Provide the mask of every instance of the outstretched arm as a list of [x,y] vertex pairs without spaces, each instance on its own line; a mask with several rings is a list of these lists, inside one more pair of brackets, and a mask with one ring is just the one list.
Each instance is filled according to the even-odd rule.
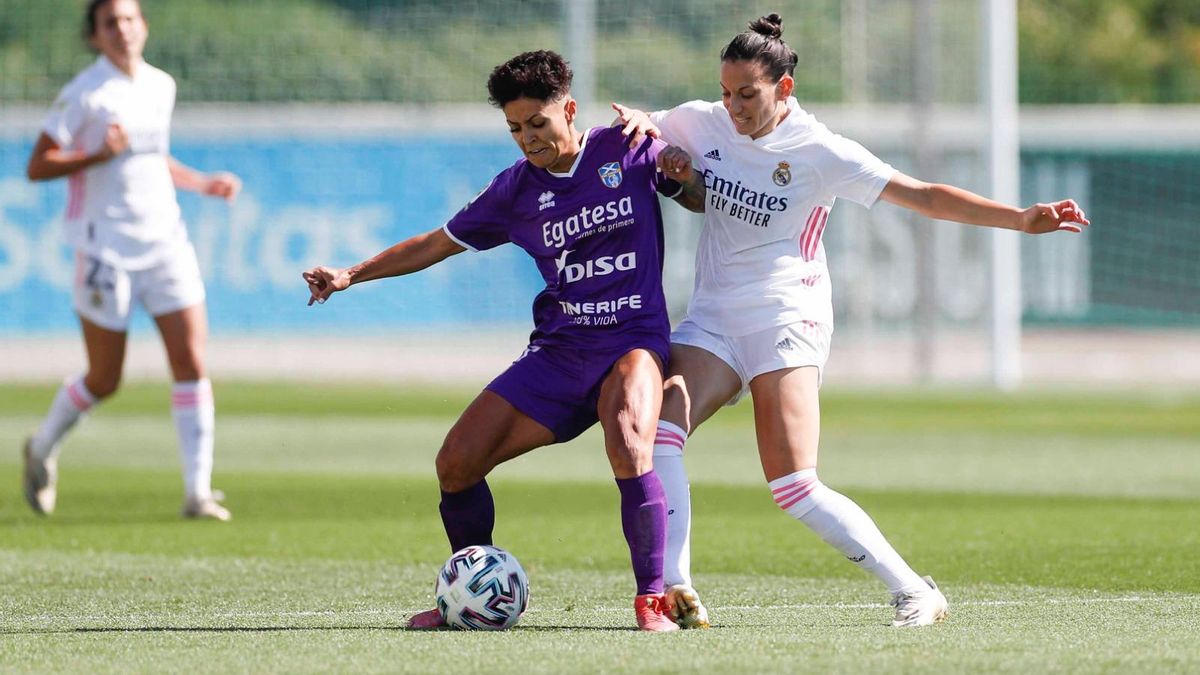
[[415,236],[396,244],[367,260],[345,269],[318,266],[302,274],[310,292],[309,304],[323,303],[334,293],[345,289],[354,284],[377,279],[405,275],[422,270],[466,249],[451,239],[442,228]]
[[1057,231],[1079,232],[1090,223],[1077,203],[1070,199],[1049,203],[1038,203],[1022,210],[951,185],[927,183],[897,172],[881,193],[880,198],[931,218],[1020,231],[1032,234],[1039,234]]
[[168,157],[168,165],[173,183],[179,189],[222,198],[229,202],[234,201],[240,191],[242,183],[236,175],[226,172],[219,172],[211,174],[205,174],[183,164],[173,157]]

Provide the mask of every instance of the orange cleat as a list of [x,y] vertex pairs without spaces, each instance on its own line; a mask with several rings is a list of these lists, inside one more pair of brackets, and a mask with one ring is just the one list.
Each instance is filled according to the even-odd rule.
[[437,629],[448,628],[448,624],[443,619],[437,608],[418,613],[412,616],[407,623],[407,628],[413,630],[433,630]]
[[668,616],[668,603],[664,594],[652,594],[640,595],[635,598],[634,607],[639,630],[653,632],[666,632],[677,631],[680,627]]

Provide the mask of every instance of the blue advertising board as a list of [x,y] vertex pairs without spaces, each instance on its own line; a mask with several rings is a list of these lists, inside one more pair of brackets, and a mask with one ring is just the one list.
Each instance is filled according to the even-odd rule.
[[[446,137],[321,138],[173,140],[172,154],[184,163],[204,171],[229,170],[243,177],[244,191],[235,204],[182,192],[179,198],[206,282],[211,327],[215,335],[248,332],[321,331],[336,327],[351,334],[378,334],[393,330],[454,330],[470,327],[512,327],[531,324],[529,306],[542,283],[532,262],[513,245],[482,253],[466,252],[410,277],[374,282],[337,296],[321,307],[306,308],[308,295],[299,274],[316,263],[343,266],[360,261],[411,235],[437,228],[519,155],[506,137],[464,138]],[[0,337],[51,335],[78,331],[70,300],[74,257],[62,241],[61,219],[66,197],[65,180],[31,184],[23,173],[33,139],[0,138]]]

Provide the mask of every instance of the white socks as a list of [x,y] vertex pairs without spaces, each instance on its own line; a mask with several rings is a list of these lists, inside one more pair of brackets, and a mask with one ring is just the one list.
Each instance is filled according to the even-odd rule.
[[668,587],[675,584],[692,585],[690,570],[690,525],[691,517],[690,488],[683,460],[683,449],[686,439],[685,431],[671,422],[659,420],[653,453],[653,463],[664,489],[667,503],[667,537],[664,560],[664,584]]
[[204,500],[212,497],[211,478],[213,462],[215,411],[210,381],[206,377],[196,381],[175,383],[172,389],[171,408],[179,439],[185,490],[188,497]]
[[55,459],[60,451],[59,441],[74,425],[98,400],[84,387],[83,376],[76,376],[65,381],[58,391],[47,414],[37,432],[33,435],[31,445],[32,454],[39,459]]
[[801,521],[853,563],[875,575],[885,583],[890,593],[924,591],[929,587],[907,564],[888,542],[865,511],[850,499],[822,484],[818,479],[815,468],[793,473],[769,482],[769,486],[776,503],[791,516]]

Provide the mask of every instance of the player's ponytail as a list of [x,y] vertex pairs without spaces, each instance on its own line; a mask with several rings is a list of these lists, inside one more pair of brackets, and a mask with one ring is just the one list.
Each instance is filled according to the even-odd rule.
[[748,23],[749,30],[760,34],[768,38],[782,39],[783,29],[783,24],[782,17],[777,13],[772,13]]
[[777,82],[785,75],[793,75],[799,56],[782,40],[783,28],[783,18],[776,12],[749,22],[747,30],[736,35],[721,52],[721,61],[752,61],[761,64],[771,81]]

